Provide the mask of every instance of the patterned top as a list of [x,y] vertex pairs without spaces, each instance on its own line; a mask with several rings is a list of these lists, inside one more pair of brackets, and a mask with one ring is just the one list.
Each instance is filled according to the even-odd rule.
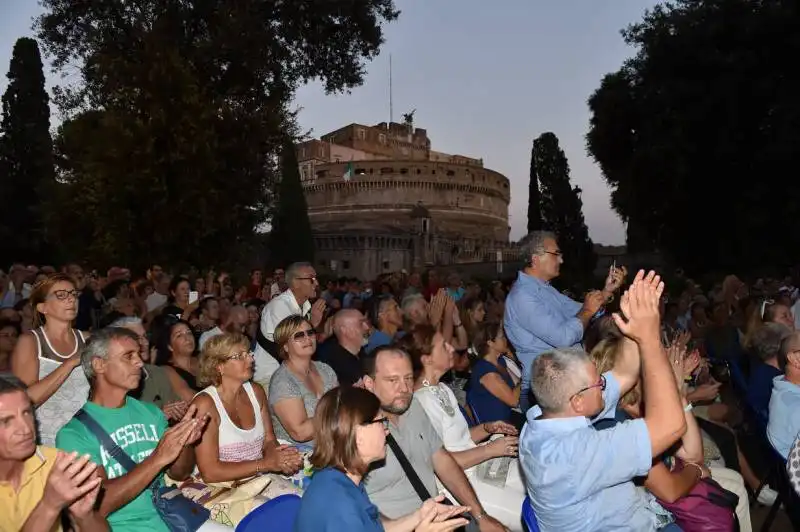
[[789,480],[793,488],[798,495],[800,495],[800,433],[795,441],[789,453],[787,460],[787,471]]
[[235,425],[230,418],[223,404],[215,386],[209,386],[201,392],[210,396],[213,400],[219,414],[220,420],[218,435],[219,459],[223,462],[240,462],[261,459],[263,455],[263,449],[265,434],[259,403],[250,382],[246,382],[243,386],[249,398],[254,412],[255,424],[251,429],[245,430]]
[[[40,443],[45,446],[55,447],[56,434],[88,400],[90,385],[80,365],[72,370],[70,374],[55,393],[36,409],[36,416],[39,428]],[[73,329],[76,345],[72,353],[65,356],[57,352],[51,344],[43,328],[31,330],[37,342],[39,365],[39,380],[44,378],[60,366],[67,359],[79,352],[86,343],[82,331]]]

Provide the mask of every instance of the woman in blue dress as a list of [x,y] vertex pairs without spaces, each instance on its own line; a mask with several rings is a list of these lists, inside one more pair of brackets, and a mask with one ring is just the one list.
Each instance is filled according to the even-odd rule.
[[371,503],[362,484],[363,478],[371,464],[385,458],[385,443],[389,420],[382,415],[378,398],[366,389],[349,387],[337,387],[326,393],[317,404],[314,420],[316,446],[310,460],[316,470],[309,486],[304,493],[294,532],[332,532],[345,530],[349,532],[447,532],[466,525],[469,521],[454,516],[467,512],[467,507],[440,505],[441,497],[425,501],[417,511],[404,517],[393,520],[381,516],[376,506]]

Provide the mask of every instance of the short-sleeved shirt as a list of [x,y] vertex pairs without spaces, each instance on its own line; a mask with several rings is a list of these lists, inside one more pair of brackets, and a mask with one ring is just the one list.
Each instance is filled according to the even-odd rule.
[[[391,422],[389,430],[431,496],[438,494],[433,464],[433,455],[443,447],[442,441],[419,402],[414,397],[409,408],[398,420],[398,427]],[[386,450],[386,458],[383,465],[370,471],[365,480],[365,487],[370,499],[379,509],[382,514],[391,519],[396,519],[415,511],[422,505],[422,501],[408,479],[395,455],[387,445]]]
[[[143,462],[154,451],[167,428],[167,420],[161,411],[155,405],[142,402],[127,396],[125,405],[120,408],[107,408],[88,401],[83,408],[107,433],[114,442],[137,464]],[[128,473],[107,451],[92,432],[77,419],[74,418],[57,433],[57,447],[68,452],[76,451],[81,454],[88,454],[92,461],[103,467],[108,479],[118,478]],[[133,532],[143,530],[150,532],[169,532],[168,527],[161,518],[152,502],[151,491],[146,488],[130,502],[108,516],[108,523],[114,532]]]
[[[296,376],[283,363],[278,370],[274,373],[270,381],[268,398],[270,403],[274,408],[283,399],[302,398],[308,418],[313,418],[319,398]],[[323,390],[321,395],[338,385],[336,374],[329,365],[316,361],[312,361],[321,377],[323,384]],[[271,414],[274,432],[277,439],[286,441],[292,444],[302,443],[292,439],[276,414],[273,407]],[[313,445],[313,441],[303,443]]]
[[354,355],[340,344],[335,336],[329,339],[319,346],[315,355],[315,359],[326,364],[332,368],[336,374],[339,384],[345,386],[351,386],[360,380],[363,376],[363,371],[361,365],[360,359],[365,353],[363,347],[358,353]]
[[793,384],[782,375],[773,379],[773,389],[769,407],[769,415],[767,429],[767,436],[772,446],[782,457],[786,458],[800,429],[800,386]]
[[304,493],[294,530],[296,532],[383,532],[384,528],[381,523],[378,509],[370,500],[362,484],[357,485],[341,471],[333,468],[325,468],[315,473]]
[[[482,377],[491,373],[497,373],[510,388],[514,389],[514,382],[510,375],[501,373],[493,364],[483,359],[479,359],[472,368],[469,390],[467,394],[469,404],[478,420],[482,422],[497,421],[509,421],[511,417],[511,408],[488,390],[481,382]],[[498,362],[505,367],[505,357]]]
[[[0,482],[0,532],[17,532],[22,529],[28,518],[42,498],[47,480],[55,462],[58,450],[50,447],[39,446],[33,455],[25,461],[21,475],[19,488],[15,491],[13,486],[7,482]],[[53,527],[48,532],[56,532],[61,531],[60,521],[56,520]]]
[[[538,419],[543,411],[536,405],[527,412],[527,421],[520,436],[520,462],[523,466],[527,491],[542,529],[569,532],[604,530],[636,532],[656,531],[661,525],[659,516],[652,511],[648,497],[633,484],[632,478],[646,475],[651,468],[652,458],[650,437],[644,418],[622,423],[610,429],[596,431],[585,417]],[[605,408],[598,418],[613,417],[620,395],[619,384],[610,371],[605,374],[607,386],[603,393]]]
[[143,376],[137,389],[130,393],[130,395],[141,402],[152,403],[161,408],[166,404],[179,401],[179,398],[174,391],[166,373],[164,367],[150,364],[144,364],[143,369]]

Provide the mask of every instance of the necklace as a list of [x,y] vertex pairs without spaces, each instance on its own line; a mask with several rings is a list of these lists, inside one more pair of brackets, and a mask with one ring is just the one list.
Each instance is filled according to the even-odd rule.
[[449,417],[453,417],[455,414],[455,410],[447,393],[441,389],[441,385],[433,385],[426,379],[422,381],[423,388],[424,387],[432,393],[441,407]]
[[309,366],[304,372],[302,371],[298,371],[293,362],[289,360],[289,365],[292,372],[303,378],[307,378],[311,375],[312,367],[310,363]]

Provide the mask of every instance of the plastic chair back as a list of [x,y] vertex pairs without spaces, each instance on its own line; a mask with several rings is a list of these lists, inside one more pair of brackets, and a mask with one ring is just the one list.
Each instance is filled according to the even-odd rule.
[[236,532],[253,532],[267,530],[271,532],[293,532],[296,519],[300,508],[301,498],[293,494],[285,494],[270,500],[252,511],[242,519],[236,528]]
[[528,496],[526,496],[523,502],[522,509],[522,519],[528,532],[540,532],[537,519],[533,508],[530,500]]

